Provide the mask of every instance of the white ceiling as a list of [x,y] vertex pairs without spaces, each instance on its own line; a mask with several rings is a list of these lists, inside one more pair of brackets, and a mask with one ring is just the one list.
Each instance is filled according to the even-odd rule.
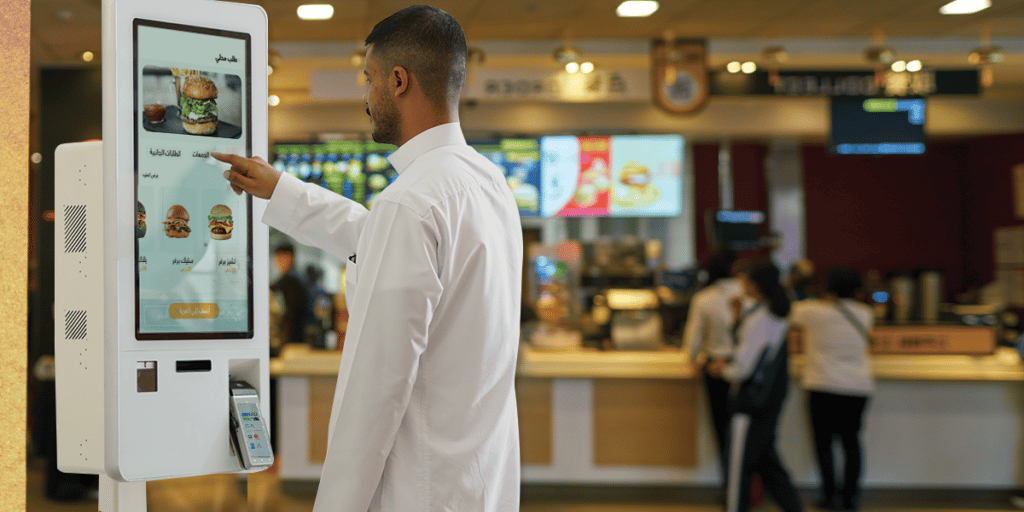
[[[875,41],[884,40],[902,58],[919,58],[932,67],[967,67],[966,55],[980,43],[984,34],[1006,49],[1007,60],[995,68],[995,94],[1024,95],[1024,5],[1024,0],[993,0],[992,8],[968,16],[943,16],[937,10],[947,0],[663,0],[661,9],[649,18],[623,19],[613,13],[620,0],[435,0],[431,3],[454,15],[463,26],[471,46],[481,47],[487,53],[486,68],[557,68],[550,54],[563,40],[570,40],[600,67],[645,67],[649,61],[649,40],[670,31],[678,37],[700,37],[709,39],[709,64],[715,68],[732,59],[757,59],[764,46],[782,44],[792,56],[786,66],[795,69],[868,67],[861,53]],[[348,60],[374,23],[412,2],[404,0],[334,0],[335,17],[328,21],[302,21],[295,16],[300,0],[254,0],[268,12],[271,47],[282,57],[270,82],[271,91],[301,97],[311,69],[352,67]],[[88,50],[100,55],[100,0],[32,0],[32,59],[36,65],[83,65],[79,55]]]

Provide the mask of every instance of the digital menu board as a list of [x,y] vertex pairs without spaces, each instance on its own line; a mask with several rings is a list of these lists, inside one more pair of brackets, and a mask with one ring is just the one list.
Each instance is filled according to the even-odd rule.
[[926,141],[924,129],[926,110],[925,98],[881,98],[836,96],[831,99],[831,119],[830,152],[834,154],[870,154],[875,155],[924,154],[926,147]]
[[677,135],[623,135],[619,136],[553,136],[540,138],[541,172],[541,216],[555,216],[670,217],[680,215],[682,208],[682,176],[683,138]]
[[540,162],[539,143],[537,139],[510,138],[493,141],[473,142],[469,143],[475,150],[490,160],[502,170],[515,199],[521,216],[537,216],[541,215],[540,206]]
[[137,209],[134,227],[136,267],[135,277],[136,335],[139,340],[252,338],[253,330],[252,204],[249,194],[236,195],[223,177],[223,167],[209,156],[211,151],[252,155],[251,114],[251,40],[248,34],[136,19],[133,26],[135,131],[135,192]]

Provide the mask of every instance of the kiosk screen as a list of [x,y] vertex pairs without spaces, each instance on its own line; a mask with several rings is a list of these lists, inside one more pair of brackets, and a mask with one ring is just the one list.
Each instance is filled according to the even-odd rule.
[[134,75],[136,219],[134,225],[136,268],[136,334],[138,339],[203,339],[252,338],[253,332],[252,203],[249,195],[236,195],[222,175],[222,168],[210,155],[210,150],[251,156],[251,39],[247,34],[136,19],[134,23]]

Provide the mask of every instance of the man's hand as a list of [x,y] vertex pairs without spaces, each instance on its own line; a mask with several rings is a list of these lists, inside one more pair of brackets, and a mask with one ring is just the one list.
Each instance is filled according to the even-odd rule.
[[239,195],[244,191],[256,197],[266,199],[270,198],[280,178],[280,173],[259,156],[249,159],[236,155],[211,152],[211,156],[223,162],[231,164],[231,168],[224,173],[224,177],[230,182],[235,192]]

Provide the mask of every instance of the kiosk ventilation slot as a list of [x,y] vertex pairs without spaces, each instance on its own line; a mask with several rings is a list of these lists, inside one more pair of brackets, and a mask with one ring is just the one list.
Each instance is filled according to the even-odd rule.
[[69,205],[65,207],[65,253],[85,252],[86,248],[86,205]]
[[66,319],[66,339],[71,340],[81,340],[86,338],[87,332],[87,315],[85,310],[74,310],[66,312],[65,321]]

